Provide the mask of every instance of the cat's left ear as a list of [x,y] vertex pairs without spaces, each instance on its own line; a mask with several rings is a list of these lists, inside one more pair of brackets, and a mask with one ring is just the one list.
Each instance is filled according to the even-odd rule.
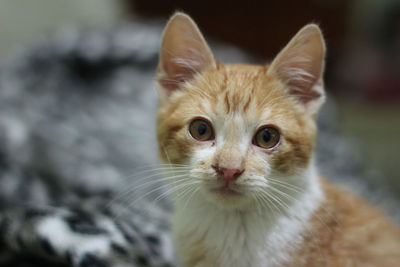
[[180,89],[183,84],[191,79],[197,74],[207,68],[215,68],[216,64],[212,53],[209,47],[197,26],[189,16],[179,12],[174,14],[167,24],[163,34],[160,51],[159,63],[156,77],[162,97],[168,97],[174,91]]
[[300,103],[304,105],[308,113],[314,116],[317,113],[325,98],[323,82],[324,62],[326,48],[320,28],[314,24],[310,24],[303,27],[292,39],[289,43],[278,55],[274,60],[268,69],[267,75],[277,76],[288,88],[290,94],[298,99]]

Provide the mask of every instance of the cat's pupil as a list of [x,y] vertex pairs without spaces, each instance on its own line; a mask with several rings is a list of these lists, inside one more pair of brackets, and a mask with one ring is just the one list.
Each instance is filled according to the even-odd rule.
[[203,123],[201,123],[198,127],[198,134],[200,135],[204,135],[206,133],[207,129],[207,125]]
[[262,140],[266,143],[268,143],[271,139],[271,134],[268,130],[264,130],[262,133]]

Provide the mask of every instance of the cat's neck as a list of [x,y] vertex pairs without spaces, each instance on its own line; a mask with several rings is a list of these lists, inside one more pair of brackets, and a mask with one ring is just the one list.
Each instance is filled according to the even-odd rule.
[[[293,191],[293,197],[296,201],[291,202],[288,209],[280,208],[278,202],[270,206],[249,205],[247,209],[235,210],[227,210],[211,205],[198,194],[192,198],[189,202],[183,201],[176,203],[175,227],[176,232],[187,234],[195,242],[201,240],[202,245],[213,250],[210,254],[221,255],[218,261],[220,266],[258,266],[262,261],[264,266],[268,262],[267,266],[274,266],[279,265],[286,261],[290,252],[296,249],[301,242],[301,233],[306,229],[308,221],[319,206],[323,198],[323,194],[315,168],[313,164],[299,176],[290,178],[299,179],[305,182],[295,195]],[[286,210],[285,214],[278,210]]]

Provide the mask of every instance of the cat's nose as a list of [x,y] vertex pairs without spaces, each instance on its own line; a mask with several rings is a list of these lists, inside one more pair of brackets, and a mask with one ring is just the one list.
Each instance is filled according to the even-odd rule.
[[236,180],[244,171],[244,169],[227,168],[221,167],[217,165],[214,165],[212,166],[218,174],[222,176],[224,180],[229,181]]

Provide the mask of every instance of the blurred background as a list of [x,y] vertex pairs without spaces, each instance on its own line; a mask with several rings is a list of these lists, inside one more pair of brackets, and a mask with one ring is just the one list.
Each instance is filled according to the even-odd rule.
[[264,62],[272,58],[305,23],[314,22],[320,25],[324,33],[328,46],[328,53],[326,73],[326,87],[329,94],[337,103],[338,119],[343,131],[351,136],[353,142],[358,143],[363,151],[367,163],[379,169],[382,173],[382,178],[400,193],[400,161],[399,157],[400,145],[400,0],[318,0],[298,1],[212,0],[192,1],[174,0],[170,1],[154,0],[84,0],[18,0],[2,0],[0,4],[0,64],[19,49],[53,34],[57,31],[70,27],[88,27],[110,29],[133,20],[155,20],[163,22],[176,10],[185,11],[193,17],[206,37],[238,47],[254,56],[260,62]]

